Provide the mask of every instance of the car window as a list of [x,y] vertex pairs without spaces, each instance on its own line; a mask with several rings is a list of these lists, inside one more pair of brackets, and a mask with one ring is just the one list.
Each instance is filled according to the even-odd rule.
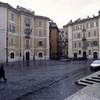
[[93,64],[100,64],[100,61],[94,61]]

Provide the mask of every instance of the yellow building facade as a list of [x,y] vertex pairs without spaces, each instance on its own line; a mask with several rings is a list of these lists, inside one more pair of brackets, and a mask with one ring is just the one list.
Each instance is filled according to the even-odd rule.
[[0,53],[0,61],[3,62],[21,61],[28,60],[49,60],[49,23],[50,19],[46,17],[42,16],[38,16],[34,14],[36,13],[33,11],[28,10],[25,8],[17,6],[17,8],[16,9],[9,5],[10,4],[2,3],[0,1],[0,12],[1,10],[0,18],[2,21],[0,23],[0,48],[1,46]]
[[88,17],[84,19],[80,19],[80,18],[73,22],[72,23],[72,19],[68,24],[64,26],[63,25],[64,29],[65,34],[67,31],[68,35],[68,57],[71,58],[81,58],[96,59],[100,59],[100,11],[98,16],[94,16],[90,18],[88,15]]

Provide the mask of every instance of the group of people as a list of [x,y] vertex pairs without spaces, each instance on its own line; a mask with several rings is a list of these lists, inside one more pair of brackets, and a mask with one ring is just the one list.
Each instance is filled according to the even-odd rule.
[[3,67],[3,63],[0,68],[0,82],[2,77],[5,81],[6,83],[7,79],[5,77],[5,72]]

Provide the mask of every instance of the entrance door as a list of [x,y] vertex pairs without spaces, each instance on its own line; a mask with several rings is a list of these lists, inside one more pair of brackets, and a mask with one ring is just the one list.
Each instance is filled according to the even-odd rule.
[[84,51],[83,54],[83,58],[85,58],[86,60],[87,56],[86,51]]
[[77,58],[77,53],[74,53],[74,58]]
[[98,52],[94,52],[93,55],[93,59],[97,59],[98,58],[97,53]]
[[26,60],[30,60],[30,54],[27,50],[26,55]]

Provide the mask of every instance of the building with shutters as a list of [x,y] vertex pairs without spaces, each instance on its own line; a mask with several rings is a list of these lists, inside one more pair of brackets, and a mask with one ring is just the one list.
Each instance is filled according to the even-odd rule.
[[49,60],[49,29],[50,19],[47,17],[35,15],[35,12],[22,7],[17,6],[17,8],[13,8],[12,6],[7,3],[4,3],[0,2],[0,37],[0,62],[11,62],[16,61],[31,60],[35,59],[36,60]]
[[98,16],[89,17],[89,15],[87,18],[83,19],[80,18],[73,22],[72,19],[70,22],[63,26],[64,30],[64,32],[68,34],[68,49],[67,47],[68,53],[68,57],[71,58],[80,58],[84,57],[82,58],[95,59],[100,59],[100,10],[98,13]]

